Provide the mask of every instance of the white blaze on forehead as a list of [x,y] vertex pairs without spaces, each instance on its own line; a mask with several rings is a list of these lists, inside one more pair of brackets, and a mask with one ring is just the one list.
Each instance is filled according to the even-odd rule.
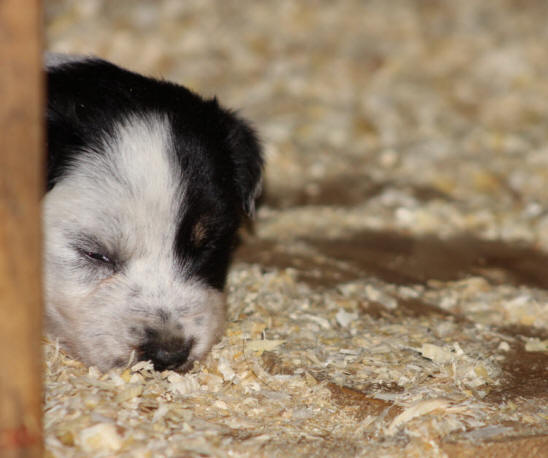
[[133,117],[116,126],[113,138],[106,139],[104,147],[104,160],[87,168],[78,168],[81,172],[87,174],[92,169],[96,169],[105,186],[105,190],[114,192],[113,197],[132,199],[136,209],[140,208],[152,211],[157,214],[176,211],[177,204],[181,201],[181,186],[179,166],[175,160],[170,124],[165,117],[158,115],[150,115],[145,117]]
[[[51,192],[64,192],[68,186],[75,191],[68,198],[66,211],[79,216],[75,226],[87,231],[108,248],[118,251],[122,258],[131,258],[137,255],[173,256],[172,247],[179,216],[179,206],[183,199],[184,186],[181,179],[182,175],[173,150],[170,124],[164,116],[149,115],[142,117],[133,116],[115,126],[113,136],[103,140],[100,152],[85,152],[78,157],[68,176],[62,180]],[[84,214],[74,208],[77,204],[89,210]]]
[[174,158],[173,146],[170,123],[165,116],[150,116],[144,117],[134,117],[118,125],[114,137],[105,145],[108,160],[117,170],[123,183],[128,184],[137,197],[142,197],[148,200],[154,200],[158,203],[173,203],[174,193],[178,191],[179,182],[177,178],[179,174],[179,167]]

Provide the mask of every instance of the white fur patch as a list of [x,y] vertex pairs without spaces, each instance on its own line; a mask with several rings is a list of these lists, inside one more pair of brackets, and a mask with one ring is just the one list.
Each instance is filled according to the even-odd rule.
[[[195,340],[189,359],[200,359],[222,333],[225,309],[223,293],[193,280],[185,280],[183,269],[175,258],[174,243],[181,205],[185,198],[185,185],[173,149],[171,130],[168,120],[158,114],[144,117],[134,117],[116,126],[114,137],[103,143],[101,152],[83,151],[66,174],[44,198],[46,316],[47,331],[71,353],[88,363],[104,370],[128,360],[132,351],[142,344],[142,329],[152,328],[175,337]],[[105,251],[116,258],[122,266],[119,271],[94,262],[83,254],[96,249]]]

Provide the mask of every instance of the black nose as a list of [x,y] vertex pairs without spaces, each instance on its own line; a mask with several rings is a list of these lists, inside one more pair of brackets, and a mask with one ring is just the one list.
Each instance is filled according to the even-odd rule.
[[161,371],[169,369],[173,370],[181,367],[186,363],[193,344],[193,340],[188,340],[178,337],[166,337],[153,330],[147,329],[145,342],[139,348],[139,360],[149,360],[153,363],[155,370]]

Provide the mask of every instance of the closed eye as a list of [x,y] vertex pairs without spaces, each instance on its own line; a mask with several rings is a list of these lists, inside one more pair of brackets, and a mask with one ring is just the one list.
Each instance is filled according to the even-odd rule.
[[86,266],[94,270],[98,269],[101,270],[107,269],[111,271],[118,271],[122,266],[121,260],[118,255],[94,237],[87,234],[79,233],[81,234],[70,234],[71,241],[70,244],[75,253],[78,257],[79,265],[85,268]]
[[106,264],[113,265],[114,263],[109,257],[101,253],[84,250],[81,250],[81,253],[88,258],[94,261],[97,261],[101,263]]

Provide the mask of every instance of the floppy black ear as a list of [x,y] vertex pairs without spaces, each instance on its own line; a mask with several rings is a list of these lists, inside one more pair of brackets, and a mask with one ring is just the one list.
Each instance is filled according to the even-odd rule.
[[262,180],[263,164],[262,149],[257,135],[247,122],[232,114],[229,126],[227,139],[234,167],[234,178],[236,187],[243,211],[250,217],[254,216],[256,201],[260,194],[262,189]]

